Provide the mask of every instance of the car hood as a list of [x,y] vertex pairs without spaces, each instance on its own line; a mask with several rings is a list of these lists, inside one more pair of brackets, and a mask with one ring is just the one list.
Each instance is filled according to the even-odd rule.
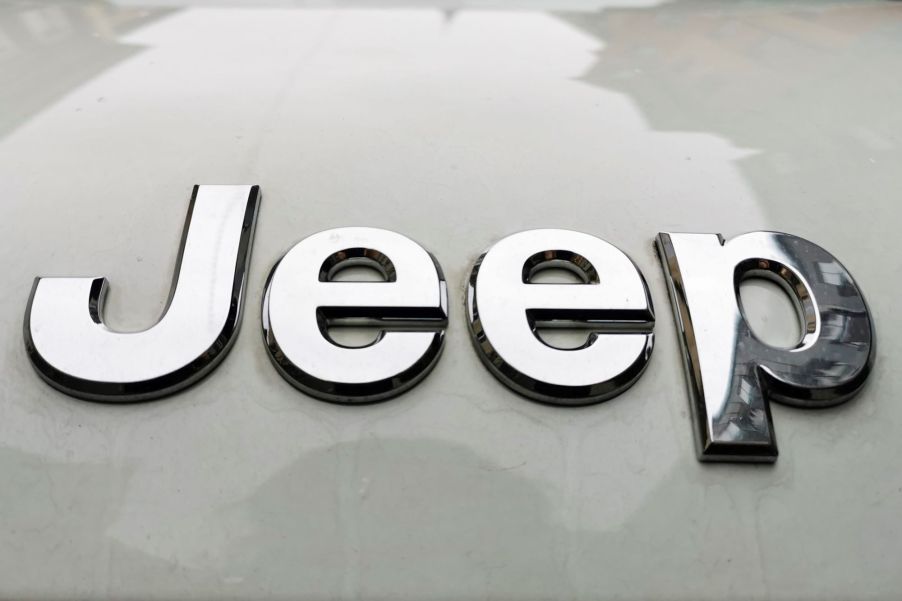
[[[902,154],[902,14],[898,3],[572,2],[130,2],[12,3],[0,7],[0,176],[3,192],[0,232],[7,281],[0,293],[0,475],[0,594],[11,597],[512,599],[517,598],[893,598],[901,588],[902,468],[898,310],[902,261],[889,244],[899,228]],[[881,347],[869,385],[854,400],[823,412],[773,406],[782,455],[774,466],[708,465],[697,462],[678,335],[653,242],[657,232],[716,232],[727,238],[755,230],[787,231],[826,247],[853,273],[870,305]],[[113,327],[135,331],[152,325],[166,306],[187,200],[194,184],[259,184],[263,195],[248,282],[243,331],[227,360],[204,382],[166,400],[126,406],[97,405],[64,396],[43,383],[29,366],[22,338],[22,319],[35,275],[108,276],[112,286],[104,316]],[[441,264],[450,290],[450,318],[444,355],[431,375],[403,397],[364,407],[335,406],[300,394],[272,369],[261,340],[260,311],[267,273],[288,248],[314,232],[341,226],[371,226],[401,232],[428,248]],[[480,253],[509,233],[549,227],[591,232],[624,250],[646,276],[657,315],[655,354],[646,373],[629,391],[605,403],[577,409],[541,405],[519,397],[495,380],[471,348],[464,312],[467,276]]]

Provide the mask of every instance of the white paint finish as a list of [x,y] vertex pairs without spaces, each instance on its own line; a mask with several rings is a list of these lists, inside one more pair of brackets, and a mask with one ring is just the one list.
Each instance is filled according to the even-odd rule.
[[[145,19],[102,5],[27,5],[0,8],[0,174],[4,196],[0,236],[7,279],[0,293],[0,475],[0,596],[17,598],[78,597],[473,598],[896,598],[902,586],[902,475],[896,302],[902,263],[889,244],[899,223],[900,79],[902,16],[894,3],[769,6],[679,3],[653,8],[614,8],[600,12],[254,9],[150,11]],[[872,383],[858,399],[834,410],[811,412],[775,407],[782,455],[774,467],[713,466],[696,463],[677,341],[652,240],[657,231],[720,232],[729,238],[752,229],[780,229],[806,237],[832,251],[854,273],[875,315],[881,347]],[[188,194],[194,183],[260,183],[264,192],[243,331],[231,355],[207,381],[167,401],[113,408],[67,399],[39,381],[25,359],[20,325],[33,276],[105,273],[115,284],[107,306],[111,328],[140,329],[154,323],[166,301]],[[371,407],[334,407],[300,395],[273,371],[262,346],[256,317],[267,271],[283,252],[311,233],[350,224],[394,229],[426,245],[440,259],[453,294],[447,348],[434,373],[404,397]],[[483,368],[469,346],[462,308],[463,281],[478,253],[508,233],[536,227],[570,228],[596,234],[628,252],[647,276],[658,314],[656,353],[645,376],[620,398],[575,411],[533,404],[509,392]]]

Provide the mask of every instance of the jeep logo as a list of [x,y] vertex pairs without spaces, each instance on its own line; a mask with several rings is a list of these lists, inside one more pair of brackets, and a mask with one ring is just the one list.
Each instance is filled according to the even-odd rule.
[[[863,387],[875,357],[874,325],[861,292],[847,270],[827,251],[809,241],[784,233],[752,232],[725,242],[718,234],[660,233],[656,242],[682,344],[699,459],[773,462],[778,454],[769,401],[802,407],[825,407],[847,401]],[[625,253],[591,234],[545,228],[517,233],[502,239],[482,255],[470,271],[465,312],[475,350],[486,367],[506,386],[535,401],[559,405],[588,405],[616,396],[636,382],[648,365],[654,347],[654,311],[644,276]],[[416,386],[440,360],[448,317],[448,289],[439,262],[422,246],[400,234],[380,229],[355,227],[327,230],[302,240],[280,259],[270,274],[263,301],[262,330],[266,349],[277,371],[296,388],[318,399],[340,403],[365,403],[385,400]],[[260,199],[259,186],[196,186],[191,200],[169,304],[162,319],[150,329],[136,333],[115,332],[103,323],[106,278],[36,278],[23,325],[27,352],[39,376],[65,394],[93,401],[137,402],[174,394],[213,371],[233,345],[241,322],[248,268]],[[796,302],[804,324],[802,337],[793,348],[776,348],[759,341],[745,321],[738,298],[739,283],[746,277],[768,277],[782,286]],[[539,327],[579,327],[592,331],[585,344],[575,349],[554,348],[535,335]],[[381,332],[374,343],[354,349],[334,342],[326,330],[335,325],[369,326]],[[361,264],[379,270],[384,282],[334,281],[338,271]],[[534,283],[534,275],[550,267],[568,269],[581,280],[576,284]]]

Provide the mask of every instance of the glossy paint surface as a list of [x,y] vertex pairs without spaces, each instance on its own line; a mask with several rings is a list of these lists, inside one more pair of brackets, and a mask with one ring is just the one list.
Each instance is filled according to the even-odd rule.
[[[902,4],[895,2],[815,3],[712,2],[636,3],[368,3],[332,5],[146,2],[139,4],[5,2],[0,9],[0,234],[4,271],[0,304],[0,596],[11,598],[544,599],[897,599],[902,588],[902,418],[898,303],[902,262],[895,248],[902,190]],[[727,239],[754,230],[789,231],[824,247],[842,261],[867,297],[881,339],[874,372],[858,398],[818,412],[773,405],[782,454],[772,466],[707,465],[697,462],[677,332],[653,244],[657,232],[719,232]],[[249,275],[245,330],[220,368],[200,384],[163,401],[127,406],[87,404],[46,387],[30,367],[22,341],[22,317],[35,276],[105,274],[114,285],[105,308],[109,327],[133,332],[153,325],[167,303],[188,194],[195,183],[262,184],[264,197]],[[429,248],[444,268],[451,306],[444,355],[428,378],[405,395],[378,405],[343,407],[308,398],[277,375],[254,328],[269,271],[297,241],[321,230],[366,225],[399,232]],[[643,270],[657,311],[655,353],[643,377],[620,397],[574,410],[528,402],[499,383],[472,352],[463,311],[467,275],[481,252],[510,233],[537,228],[584,230],[621,248]]]

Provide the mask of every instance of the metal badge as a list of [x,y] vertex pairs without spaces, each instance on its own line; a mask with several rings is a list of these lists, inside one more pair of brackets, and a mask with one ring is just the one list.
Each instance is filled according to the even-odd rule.
[[73,278],[69,277],[36,278],[28,304],[24,326],[27,353],[40,376],[55,388],[73,396],[96,401],[125,402],[141,401],[168,395],[188,386],[212,371],[226,355],[235,339],[240,323],[244,291],[260,197],[258,186],[196,186],[191,199],[169,303],[160,321],[148,330],[135,333],[115,332],[103,323],[103,309],[108,283],[104,277]]
[[[872,367],[876,350],[873,323],[861,292],[847,270],[829,252],[804,239],[782,233],[756,232],[743,235],[726,242],[716,234],[659,233],[657,244],[681,337],[691,398],[699,459],[707,461],[742,461],[775,462],[778,453],[769,401],[776,401],[799,407],[825,407],[846,401],[861,389]],[[796,302],[803,324],[801,340],[791,348],[774,348],[757,339],[744,319],[738,295],[739,283],[747,277],[766,277],[781,285]]]
[[[266,346],[276,369],[293,385],[310,395],[326,401],[344,403],[363,403],[384,400],[408,390],[424,378],[435,365],[441,353],[448,316],[447,286],[438,262],[421,246],[400,234],[375,228],[349,227],[329,230],[312,235],[294,246],[273,269],[265,293],[263,308],[263,330]],[[329,338],[327,329],[344,325],[374,327],[382,331],[376,341],[364,347],[351,348],[338,344]],[[364,265],[378,270],[385,277],[383,282],[331,281],[345,267]]]
[[[504,238],[480,257],[471,272],[467,297],[467,311],[470,330],[477,353],[491,372],[510,388],[534,400],[561,405],[584,405],[608,399],[624,391],[638,379],[646,367],[652,353],[654,317],[652,304],[645,281],[638,269],[622,251],[595,236],[566,230],[543,229],[518,233]],[[555,348],[542,341],[535,332],[539,328],[587,328],[592,330],[583,346],[576,349]],[[550,284],[530,283],[535,274],[546,268],[564,268],[576,274],[584,284]]]

